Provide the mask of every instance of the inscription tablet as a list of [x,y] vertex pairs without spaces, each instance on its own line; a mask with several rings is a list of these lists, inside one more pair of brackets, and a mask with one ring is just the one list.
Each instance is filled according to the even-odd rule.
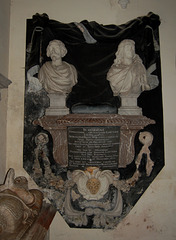
[[82,126],[77,127],[68,127],[67,131],[68,135],[68,166],[71,168],[85,168],[89,166],[97,166],[103,169],[114,169],[118,167],[119,148],[120,130],[120,126]]

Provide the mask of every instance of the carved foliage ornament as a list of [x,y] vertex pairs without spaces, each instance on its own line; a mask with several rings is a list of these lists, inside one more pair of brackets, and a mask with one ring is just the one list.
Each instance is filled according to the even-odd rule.
[[99,168],[95,167],[90,167],[86,169],[88,170],[83,171],[81,170],[76,170],[74,171],[72,176],[73,180],[77,185],[79,191],[83,196],[85,199],[90,200],[97,200],[101,199],[108,190],[109,189],[109,185],[112,184],[113,180],[113,175],[111,171],[109,170],[100,171]]

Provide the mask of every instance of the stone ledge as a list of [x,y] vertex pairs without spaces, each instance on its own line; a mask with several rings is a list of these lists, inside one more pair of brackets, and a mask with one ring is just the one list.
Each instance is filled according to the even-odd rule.
[[[7,88],[8,88],[8,87],[12,82],[10,80],[0,73],[0,89]],[[0,101],[1,99],[1,92],[0,94]]]
[[8,88],[8,87],[11,83],[11,81],[3,75],[0,73],[0,89],[4,88]]

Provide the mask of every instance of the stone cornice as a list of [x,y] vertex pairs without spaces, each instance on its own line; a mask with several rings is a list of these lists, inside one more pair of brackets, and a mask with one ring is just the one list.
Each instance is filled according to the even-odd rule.
[[[0,89],[8,88],[8,87],[11,83],[11,81],[3,75],[0,73]],[[1,99],[1,93],[0,95],[0,101]]]
[[0,73],[0,89],[4,88],[8,88],[8,87],[11,83],[11,81],[3,75]]

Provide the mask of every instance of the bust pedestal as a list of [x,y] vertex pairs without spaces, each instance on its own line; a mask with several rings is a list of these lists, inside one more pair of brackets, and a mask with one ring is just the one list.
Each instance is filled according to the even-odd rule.
[[50,107],[46,109],[45,113],[47,116],[50,115],[52,116],[65,115],[69,114],[69,109],[65,106],[66,100],[66,95],[62,93],[58,93],[60,92],[56,93],[49,93],[48,96],[50,100]]
[[138,107],[137,104],[137,99],[139,95],[140,94],[133,94],[135,95],[128,96],[120,95],[121,99],[121,106],[118,110],[118,114],[123,115],[142,115],[142,108]]

